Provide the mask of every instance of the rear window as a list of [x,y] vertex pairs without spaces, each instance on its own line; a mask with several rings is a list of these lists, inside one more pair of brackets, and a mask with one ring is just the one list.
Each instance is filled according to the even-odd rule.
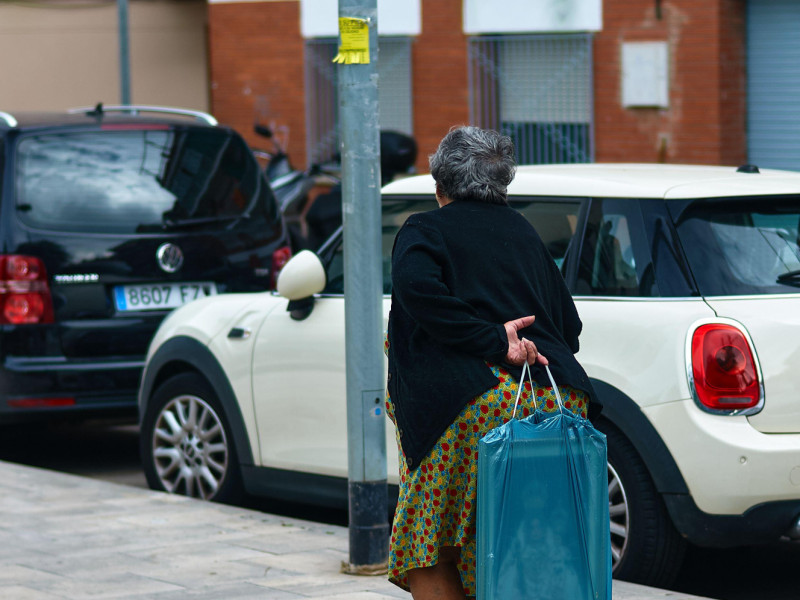
[[534,199],[529,199],[517,197],[509,197],[509,204],[525,216],[528,221],[533,225],[558,267],[562,269],[568,248],[571,244],[576,231],[581,202],[577,200],[549,200],[540,198]]
[[229,130],[189,128],[82,132],[28,136],[19,142],[16,159],[16,205],[20,220],[30,227],[68,232],[126,234],[199,226],[204,228],[227,227],[238,218],[259,214],[274,217],[274,204],[271,194],[249,149],[240,137]]
[[787,197],[715,200],[695,202],[684,210],[677,223],[677,231],[701,294],[709,296],[796,293],[800,290],[800,196]]

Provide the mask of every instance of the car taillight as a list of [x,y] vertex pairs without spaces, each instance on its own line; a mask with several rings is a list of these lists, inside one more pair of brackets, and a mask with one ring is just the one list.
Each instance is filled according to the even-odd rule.
[[691,341],[691,367],[696,398],[701,405],[713,411],[738,411],[755,407],[762,401],[762,386],[752,347],[744,332],[734,325],[721,323],[712,323],[699,326],[694,332]]
[[271,268],[271,289],[276,289],[278,275],[280,271],[286,264],[292,256],[291,247],[285,246],[274,251],[272,255]]
[[54,319],[52,300],[44,265],[40,259],[36,257],[17,255],[0,255],[0,324],[33,324],[52,323]]

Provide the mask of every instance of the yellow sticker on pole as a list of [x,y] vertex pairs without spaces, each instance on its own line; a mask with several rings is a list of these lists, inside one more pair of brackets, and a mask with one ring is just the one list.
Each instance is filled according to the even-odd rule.
[[334,57],[333,62],[342,64],[367,64],[370,62],[369,47],[369,38],[368,23],[367,19],[340,17],[339,22],[340,42],[338,54]]

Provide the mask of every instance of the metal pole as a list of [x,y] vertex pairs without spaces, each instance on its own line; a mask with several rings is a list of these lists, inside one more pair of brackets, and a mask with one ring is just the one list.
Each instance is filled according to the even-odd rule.
[[[377,73],[377,0],[339,0],[339,17],[367,20],[369,57],[367,63],[363,53],[354,58],[355,64],[340,64],[338,74],[340,145],[342,160],[342,201],[344,232],[344,258],[349,493],[349,564],[344,569],[352,573],[367,573],[386,569],[389,535],[385,430],[386,418],[383,408],[385,377],[382,347],[383,334],[381,243],[380,172]],[[340,20],[340,56],[344,45]]]
[[126,105],[131,104],[130,83],[130,67],[129,44],[128,9],[128,0],[117,0],[118,14],[119,59],[120,65],[121,104]]

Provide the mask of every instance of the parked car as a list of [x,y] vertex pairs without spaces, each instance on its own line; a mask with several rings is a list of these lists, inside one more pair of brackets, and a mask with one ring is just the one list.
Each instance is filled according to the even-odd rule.
[[288,238],[269,186],[249,148],[238,134],[202,112],[155,107],[97,107],[60,113],[0,114],[0,422],[33,418],[75,415],[120,414],[136,420],[137,392],[147,347],[159,323],[170,310],[196,298],[231,292],[261,291],[271,288],[279,269],[290,257]]
[[[687,541],[701,546],[738,546],[800,536],[800,342],[800,173],[724,167],[593,164],[521,167],[509,189],[509,202],[536,226],[572,292],[584,325],[579,356],[605,406],[596,426],[607,435],[611,539],[615,577],[666,587],[679,570]],[[162,324],[149,350],[140,396],[142,457],[151,488],[227,502],[243,491],[303,501],[345,505],[347,487],[343,275],[341,230],[315,254],[301,252],[286,265],[276,293],[211,297],[177,310]],[[397,181],[383,188],[384,312],[388,316],[390,300],[390,253],[395,233],[411,213],[435,208],[433,179],[427,175]],[[394,433],[388,422],[386,439],[391,481],[397,481]],[[313,305],[296,301],[313,294]]]

